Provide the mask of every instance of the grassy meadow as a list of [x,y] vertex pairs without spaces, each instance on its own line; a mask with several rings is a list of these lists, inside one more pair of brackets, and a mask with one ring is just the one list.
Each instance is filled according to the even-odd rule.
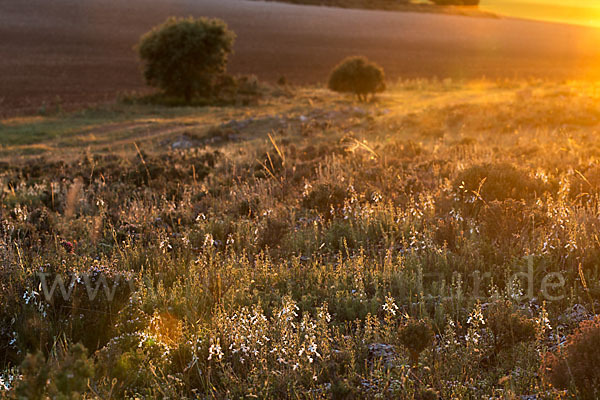
[[570,385],[568,377],[594,368],[597,347],[580,348],[583,357],[564,374],[551,360],[582,321],[592,319],[599,304],[600,148],[600,85],[587,82],[414,80],[399,82],[368,104],[315,87],[264,86],[256,99],[219,107],[168,107],[124,101],[71,113],[45,109],[41,115],[0,120],[0,398],[39,399],[197,398],[388,399],[533,399],[596,398],[594,375]]

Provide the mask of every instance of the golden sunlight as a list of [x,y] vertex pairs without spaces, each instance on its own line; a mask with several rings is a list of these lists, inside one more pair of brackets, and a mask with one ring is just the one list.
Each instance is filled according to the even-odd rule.
[[481,8],[496,13],[513,17],[566,23],[600,27],[600,1],[596,0],[523,0],[481,0]]
[[394,398],[398,400],[502,398],[600,400],[600,0],[0,0],[0,399],[197,399],[258,398],[268,400]]

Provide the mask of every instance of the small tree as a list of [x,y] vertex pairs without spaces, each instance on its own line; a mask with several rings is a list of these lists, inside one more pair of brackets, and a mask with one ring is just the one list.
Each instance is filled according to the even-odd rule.
[[429,322],[425,320],[418,320],[411,318],[398,330],[398,337],[399,341],[409,352],[410,360],[413,367],[417,367],[419,359],[421,353],[433,344],[435,337],[434,333]]
[[335,68],[331,74],[328,85],[329,89],[341,93],[352,93],[357,96],[360,101],[366,101],[369,95],[374,95],[385,90],[385,76],[382,68],[363,57],[351,57],[343,61]]
[[143,71],[146,82],[151,86],[160,88],[168,94],[184,98],[189,103],[194,95],[211,92],[214,79],[225,72],[228,56],[232,51],[235,35],[221,19],[193,18],[179,19],[171,17],[164,23],[154,28],[149,32],[143,35],[138,46],[138,53],[144,65]]

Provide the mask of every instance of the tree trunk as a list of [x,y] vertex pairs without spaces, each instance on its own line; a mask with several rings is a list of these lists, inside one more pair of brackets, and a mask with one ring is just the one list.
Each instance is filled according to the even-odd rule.
[[418,365],[419,357],[420,353],[416,351],[412,350],[410,350],[410,361],[412,365],[413,368],[416,368]]

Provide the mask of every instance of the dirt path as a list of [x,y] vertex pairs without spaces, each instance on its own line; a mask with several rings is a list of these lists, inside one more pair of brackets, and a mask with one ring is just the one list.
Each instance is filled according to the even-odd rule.
[[238,35],[235,54],[231,60],[231,72],[255,74],[262,79],[273,80],[284,74],[292,82],[305,83],[324,82],[332,66],[347,55],[364,54],[382,64],[391,78],[406,77],[541,77],[562,78],[600,76],[600,30],[507,19],[474,18],[438,15],[337,9],[235,0],[2,0],[0,4],[0,115],[37,111],[42,104],[53,106],[58,103],[67,108],[84,103],[113,99],[116,94],[144,88],[133,47],[140,35],[169,16],[205,15],[224,18]]

